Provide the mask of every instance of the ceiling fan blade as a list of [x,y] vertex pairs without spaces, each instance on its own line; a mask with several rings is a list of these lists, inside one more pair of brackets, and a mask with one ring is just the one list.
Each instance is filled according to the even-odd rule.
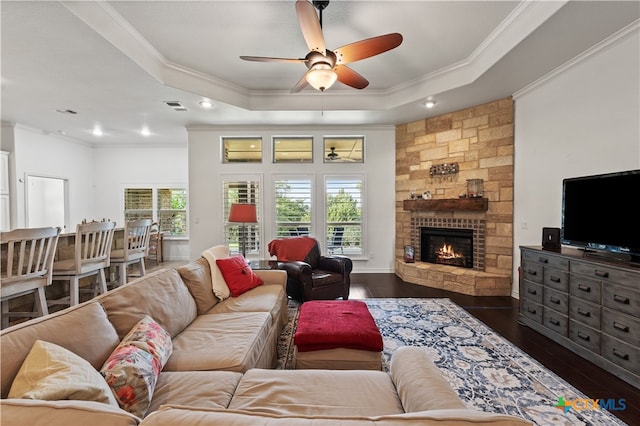
[[325,55],[326,51],[324,38],[318,17],[314,7],[311,3],[306,0],[296,0],[296,10],[301,30],[302,30],[303,36],[310,50],[319,52]]
[[368,80],[352,69],[344,65],[337,65],[334,69],[337,75],[337,80],[344,84],[357,89],[362,89],[368,86],[369,84]]
[[266,62],[279,62],[298,63],[302,63],[306,62],[306,58],[297,58],[299,59],[291,58],[280,58],[270,57],[250,56],[240,56],[240,58],[247,61]]
[[399,46],[402,43],[403,39],[402,35],[398,33],[391,33],[385,35],[369,38],[343,46],[333,51],[337,57],[336,64],[345,64],[354,62],[371,57],[395,48]]
[[290,93],[295,93],[299,92],[303,89],[308,85],[308,83],[306,79],[306,75],[307,73],[306,72],[291,90]]

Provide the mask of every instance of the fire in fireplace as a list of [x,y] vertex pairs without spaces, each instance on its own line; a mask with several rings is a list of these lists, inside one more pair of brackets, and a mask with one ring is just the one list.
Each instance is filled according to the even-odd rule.
[[420,260],[424,262],[449,265],[469,268],[473,268],[473,230],[469,229],[461,229],[421,227],[421,247]]

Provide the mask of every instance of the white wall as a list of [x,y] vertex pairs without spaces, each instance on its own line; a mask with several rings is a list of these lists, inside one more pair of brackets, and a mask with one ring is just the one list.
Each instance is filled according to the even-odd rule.
[[75,225],[86,218],[91,218],[98,213],[94,210],[93,163],[93,148],[87,144],[17,125],[14,129],[14,143],[13,162],[15,173],[15,191],[11,193],[12,207],[12,228],[26,227],[25,178],[27,174],[64,179],[68,180],[68,213],[67,228],[62,232],[75,232]]
[[634,27],[602,43],[556,72],[515,94],[515,180],[514,203],[514,295],[517,294],[517,269],[520,257],[519,245],[541,245],[542,227],[561,227],[562,178],[636,169],[640,168],[640,40],[638,24]]
[[[123,189],[130,185],[167,185],[167,187],[188,187],[188,157],[187,146],[113,146],[105,145],[96,147],[93,173],[95,184],[95,211],[100,213],[97,218],[107,218],[116,221],[119,228],[124,225],[124,208]],[[189,260],[189,240],[182,238],[164,237],[164,258],[172,260]]]
[[[203,250],[224,241],[221,174],[234,173],[249,173],[262,175],[265,203],[272,196],[268,188],[273,173],[313,173],[320,177],[323,173],[366,173],[367,215],[364,219],[368,241],[366,258],[354,260],[354,270],[370,272],[394,272],[395,208],[395,126],[333,127],[216,127],[188,127],[189,149],[189,174],[191,243],[190,254],[191,259],[198,258]],[[314,164],[272,164],[271,137],[288,135],[304,135],[314,137]],[[323,163],[322,137],[331,135],[365,135],[364,153],[365,163]],[[222,136],[258,136],[263,138],[263,163],[221,164],[221,140]],[[264,208],[262,217],[265,233],[261,246],[263,250],[273,237],[271,223],[273,215],[269,208]],[[268,258],[266,250],[261,256]]]

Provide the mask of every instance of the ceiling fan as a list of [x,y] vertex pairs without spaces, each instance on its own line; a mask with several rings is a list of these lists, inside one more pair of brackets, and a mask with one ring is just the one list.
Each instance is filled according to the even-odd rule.
[[339,159],[339,153],[338,155],[335,151],[336,148],[333,146],[330,147],[330,151],[327,155],[327,160],[328,160],[332,161],[337,159],[338,157]]
[[[348,86],[358,89],[362,89],[368,86],[369,81],[345,64],[351,63],[368,58],[398,47],[403,41],[402,35],[398,33],[391,33],[358,41],[341,47],[332,51],[326,48],[322,28],[322,11],[330,4],[328,0],[310,2],[306,0],[296,0],[296,10],[301,30],[306,43],[310,50],[304,58],[282,58],[251,56],[240,56],[242,60],[262,62],[280,62],[303,63],[307,66],[308,70],[290,91],[294,93],[299,92],[309,84],[318,90],[323,91],[332,86],[336,80]],[[319,10],[319,19],[314,8]]]

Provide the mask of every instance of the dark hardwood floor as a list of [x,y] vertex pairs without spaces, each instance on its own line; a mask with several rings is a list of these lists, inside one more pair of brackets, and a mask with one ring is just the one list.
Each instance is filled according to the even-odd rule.
[[[508,297],[475,297],[426,287],[405,282],[392,273],[352,273],[350,299],[375,298],[398,298],[407,297],[448,298],[528,354],[590,398],[595,399],[625,399],[626,407],[625,411],[611,411],[620,419],[630,425],[640,425],[640,390],[632,386],[533,330],[517,323],[518,300]],[[156,266],[151,262],[147,264],[148,271],[166,267],[179,267],[184,262],[165,262]]]
[[351,275],[351,299],[369,298],[417,297],[440,298],[448,298],[518,347],[576,388],[592,399],[625,399],[626,410],[611,412],[628,425],[640,425],[640,390],[575,354],[535,331],[517,323],[518,300],[510,297],[475,297],[426,287],[404,282],[394,274],[362,273]]

